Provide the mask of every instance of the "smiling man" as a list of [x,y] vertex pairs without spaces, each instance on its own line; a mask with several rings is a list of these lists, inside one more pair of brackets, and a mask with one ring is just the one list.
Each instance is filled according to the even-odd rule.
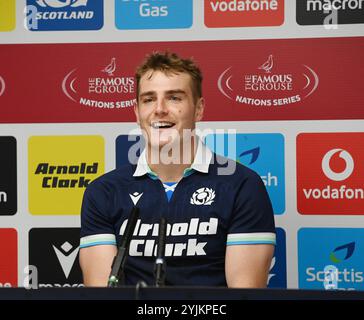
[[[93,181],[85,191],[81,216],[81,231],[80,260],[85,286],[106,286],[117,247],[123,236],[131,207],[136,206],[140,209],[140,216],[133,233],[124,270],[124,285],[136,285],[140,280],[150,285],[154,284],[153,274],[160,217],[164,217],[167,221],[166,256],[166,285],[185,285],[247,287],[265,287],[275,244],[275,229],[272,208],[267,192],[261,179],[256,173],[242,165],[216,155],[205,146],[195,133],[196,122],[202,120],[205,103],[202,94],[202,74],[195,62],[167,52],[150,54],[136,72],[138,104],[135,109],[136,118],[146,142],[145,150],[141,154],[136,165],[125,165]],[[221,174],[221,167],[234,167],[228,174]]]

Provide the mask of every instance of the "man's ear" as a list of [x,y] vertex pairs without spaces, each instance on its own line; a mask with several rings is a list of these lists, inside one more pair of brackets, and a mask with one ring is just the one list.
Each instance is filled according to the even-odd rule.
[[202,97],[200,98],[199,98],[196,104],[195,113],[195,120],[196,122],[202,120],[204,112],[205,103],[205,99]]

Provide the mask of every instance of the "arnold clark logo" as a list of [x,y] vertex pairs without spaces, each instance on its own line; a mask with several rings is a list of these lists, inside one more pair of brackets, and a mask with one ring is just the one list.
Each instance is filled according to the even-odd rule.
[[[364,192],[362,180],[364,170],[361,164],[364,155],[362,149],[364,134],[360,133],[339,133],[337,134],[302,134],[298,136],[297,156],[298,166],[298,208],[301,213],[306,214],[315,213],[320,214],[324,213],[331,214],[364,214]],[[311,154],[308,162],[307,154]]]
[[285,210],[285,185],[284,152],[284,137],[280,134],[236,134],[232,135],[226,134],[212,134],[206,136],[206,145],[220,155],[227,157],[245,165],[259,174],[268,192],[270,198],[272,202],[273,210],[275,214],[283,214]]
[[112,57],[103,64],[91,70],[88,68],[74,68],[66,74],[62,82],[62,88],[63,92],[67,98],[81,106],[90,108],[112,110],[118,110],[136,106],[135,91],[135,80],[133,75],[126,73],[119,64],[116,58]]
[[104,139],[100,136],[33,136],[29,138],[28,149],[28,156],[29,209],[30,213],[36,215],[79,215],[80,211],[80,206],[84,191],[91,181],[104,173]]
[[102,28],[103,24],[103,0],[94,1],[96,0],[27,0],[26,15],[26,24],[28,29],[32,31],[83,30],[97,30]]
[[192,25],[193,0],[115,0],[115,13],[116,27],[119,29],[161,29],[184,28],[190,28]]
[[301,228],[298,233],[299,263],[299,287],[307,289],[318,289],[359,290],[364,290],[364,269],[362,260],[364,247],[364,229],[346,228]]
[[285,65],[283,61],[272,54],[270,54],[261,61],[249,62],[249,64],[242,65],[238,67],[230,66],[223,71],[220,75],[217,82],[218,89],[226,98],[240,104],[257,107],[280,107],[290,105],[301,102],[313,94],[317,90],[319,83],[319,77],[315,71],[309,66],[305,64],[290,66]]

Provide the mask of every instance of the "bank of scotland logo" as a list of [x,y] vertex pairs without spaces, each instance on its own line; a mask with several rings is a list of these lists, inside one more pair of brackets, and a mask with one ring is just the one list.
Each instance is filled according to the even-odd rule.
[[55,31],[78,30],[98,30],[102,28],[103,24],[103,0],[96,1],[92,0],[27,0],[27,6],[26,10],[27,14],[26,20],[28,29],[32,31]]
[[44,7],[60,8],[69,7],[67,6],[73,7],[86,6],[88,1],[89,0],[69,0],[65,1],[57,0],[36,0],[36,3],[41,6]]
[[193,205],[211,205],[214,201],[215,196],[215,192],[213,189],[204,187],[199,189],[194,192],[190,200],[190,203]]
[[284,147],[284,137],[280,134],[212,134],[206,136],[206,145],[216,153],[234,160],[256,171],[261,177],[266,187],[272,203],[273,209],[275,214],[283,214],[285,210],[285,182]]
[[328,278],[333,275],[328,274],[328,270],[335,270],[334,276],[331,280],[336,283],[335,288],[346,290],[364,290],[364,266],[363,262],[364,244],[364,229],[354,228],[301,228],[298,233],[298,255],[299,277],[299,288],[312,289],[326,289],[331,288],[328,284]]

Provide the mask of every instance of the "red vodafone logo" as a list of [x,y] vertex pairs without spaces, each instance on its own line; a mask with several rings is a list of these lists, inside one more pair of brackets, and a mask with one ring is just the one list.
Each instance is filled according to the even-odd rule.
[[18,260],[17,256],[18,252],[17,247],[17,230],[8,228],[6,229],[0,229],[0,287],[16,287],[18,282],[17,280],[17,276]]
[[[347,151],[340,149],[333,149],[329,151],[328,151],[323,158],[322,163],[322,168],[323,172],[326,176],[328,178],[335,181],[342,181],[347,179],[352,173],[354,169],[354,161],[351,155]],[[335,154],[339,154],[340,158],[342,158],[345,162],[345,168],[344,170],[339,172],[335,172],[332,168],[331,160]]]
[[342,214],[359,215],[364,214],[364,152],[363,148],[364,142],[364,133],[308,133],[306,134],[300,134],[297,138],[297,195],[298,211],[302,214]]
[[204,4],[205,12],[205,25],[210,28],[231,27],[262,26],[278,26],[283,24],[284,20],[284,0],[269,0],[265,1],[257,0],[205,0]]

